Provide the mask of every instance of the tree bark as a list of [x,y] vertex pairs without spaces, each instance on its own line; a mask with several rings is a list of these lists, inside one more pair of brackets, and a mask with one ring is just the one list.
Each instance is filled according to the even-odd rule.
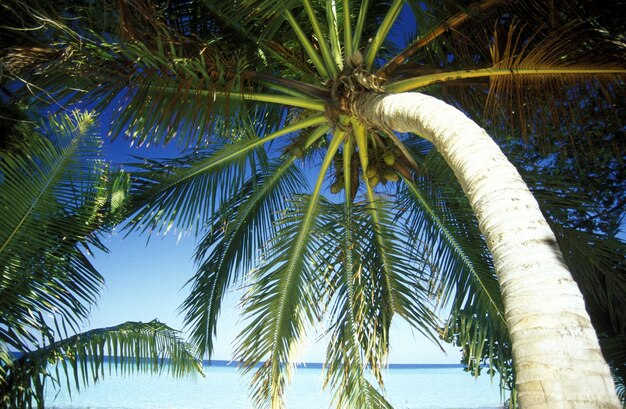
[[517,171],[483,129],[455,108],[435,98],[417,93],[404,93],[391,95],[368,95],[353,103],[352,111],[370,123],[401,132],[412,132],[432,142],[453,170],[470,202],[492,255],[505,307],[505,317],[511,341],[521,408],[620,408],[610,370],[602,355],[579,289],[564,263],[554,235],[542,214],[536,201]]

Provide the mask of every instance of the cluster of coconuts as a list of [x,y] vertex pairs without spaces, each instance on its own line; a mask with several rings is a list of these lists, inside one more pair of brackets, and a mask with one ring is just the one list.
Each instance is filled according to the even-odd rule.
[[[368,145],[368,165],[364,175],[370,187],[374,188],[380,183],[385,184],[388,182],[397,182],[400,177],[395,167],[397,159],[401,157],[402,153],[393,143],[388,144],[387,143],[374,147],[372,144]],[[335,176],[334,182],[330,186],[331,193],[336,194],[343,190],[345,186],[343,171],[343,158],[340,151],[334,156]],[[355,153],[352,158],[352,181],[353,187],[356,187],[359,181],[359,173],[361,165],[358,155]]]
[[387,181],[396,182],[399,180],[399,176],[394,167],[396,160],[401,154],[400,150],[395,147],[385,147],[374,150],[369,155],[369,163],[365,173],[369,184],[372,188],[377,186],[380,182],[386,185]]

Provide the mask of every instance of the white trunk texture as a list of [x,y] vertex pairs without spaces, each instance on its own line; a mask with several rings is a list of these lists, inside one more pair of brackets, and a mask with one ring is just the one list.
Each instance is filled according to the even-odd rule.
[[370,96],[354,103],[353,110],[371,123],[401,132],[412,132],[432,142],[453,170],[470,202],[492,255],[505,306],[505,318],[511,338],[521,408],[620,408],[610,370],[603,357],[580,291],[564,263],[554,235],[543,216],[535,199],[515,168],[485,131],[457,109],[435,98],[417,93]]

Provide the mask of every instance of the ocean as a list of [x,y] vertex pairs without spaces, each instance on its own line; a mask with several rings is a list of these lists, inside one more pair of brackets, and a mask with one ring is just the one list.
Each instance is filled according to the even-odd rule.
[[[215,409],[243,409],[252,408],[248,395],[248,377],[242,377],[234,365],[228,365],[224,362],[213,362],[211,366],[205,366],[205,377],[185,378],[176,378],[166,375],[159,376],[146,374],[118,375],[107,376],[98,383],[68,394],[66,390],[56,391],[48,381],[46,407],[57,409]],[[502,401],[496,377],[491,381],[486,374],[475,379],[456,365],[391,365],[386,372],[386,396],[396,409],[426,409],[475,408],[490,409],[502,407]],[[330,393],[322,390],[322,367],[318,364],[298,367],[286,395],[286,405],[288,409],[330,408]]]

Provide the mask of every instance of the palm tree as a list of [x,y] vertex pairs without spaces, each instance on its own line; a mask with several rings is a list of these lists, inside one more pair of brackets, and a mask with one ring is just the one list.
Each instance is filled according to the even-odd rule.
[[3,215],[0,230],[0,407],[44,407],[44,387],[48,381],[60,386],[62,367],[69,389],[72,378],[76,387],[104,377],[105,359],[110,354],[109,365],[123,370],[162,371],[167,369],[178,376],[201,370],[200,362],[194,358],[191,346],[182,340],[178,332],[156,321],[145,323],[128,322],[116,327],[98,329],[76,334],[82,321],[88,317],[89,309],[96,301],[103,279],[90,262],[86,254],[92,247],[107,250],[100,241],[98,229],[105,230],[119,215],[119,207],[128,187],[127,174],[111,172],[99,155],[101,148],[100,140],[93,131],[93,115],[77,112],[73,117],[66,115],[50,118],[45,124],[36,128],[30,122],[20,122],[8,133],[10,137],[0,156],[0,206]]
[[[141,145],[175,141],[194,152],[173,161],[140,163],[131,226],[145,231],[191,230],[204,233],[197,250],[198,272],[190,281],[191,293],[184,305],[193,343],[210,355],[221,298],[235,283],[246,283],[245,315],[248,319],[236,353],[246,372],[264,360],[253,377],[255,400],[279,407],[298,344],[312,324],[319,320],[329,326],[327,377],[339,406],[388,406],[364,372],[369,367],[378,383],[387,352],[389,325],[395,313],[429,335],[434,324],[427,300],[429,275],[440,273],[449,299],[453,281],[459,284],[454,305],[474,307],[465,313],[479,322],[473,335],[478,346],[489,332],[510,334],[519,400],[523,407],[619,406],[608,367],[604,361],[579,290],[562,258],[555,236],[521,177],[487,133],[453,105],[474,113],[479,102],[492,130],[517,130],[523,138],[538,138],[558,121],[575,121],[581,95],[610,95],[618,91],[625,72],[622,46],[583,15],[578,3],[485,0],[474,3],[401,1],[379,2],[322,1],[152,2],[138,0],[117,2],[118,36],[101,19],[110,9],[70,10],[82,17],[66,21],[60,16],[47,17],[18,2],[24,15],[48,29],[38,41],[43,44],[53,32],[54,47],[15,47],[3,59],[12,78],[34,84],[57,102],[79,97],[83,103],[117,107],[111,135],[125,134]],[[454,207],[454,199],[430,203],[422,182],[430,170],[416,159],[432,145],[455,174],[475,215],[489,252],[468,253],[461,244],[468,221],[458,225],[438,213],[437,206]],[[448,250],[433,257],[444,265],[441,273],[424,258],[434,247],[414,238],[419,232],[403,229],[406,220],[393,207],[395,184],[431,226],[430,238],[440,238]],[[405,49],[395,50],[388,36],[405,4],[416,16],[418,35]],[[307,190],[300,165],[316,175],[313,190]],[[340,205],[323,198],[329,183],[332,196]],[[79,23],[97,21],[96,33]]]

